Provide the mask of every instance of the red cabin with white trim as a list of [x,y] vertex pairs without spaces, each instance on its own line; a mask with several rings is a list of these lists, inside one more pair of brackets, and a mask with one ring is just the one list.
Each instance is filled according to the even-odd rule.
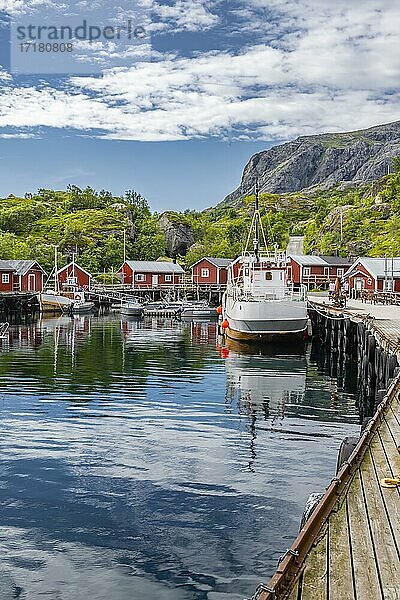
[[296,285],[305,284],[308,288],[317,287],[326,288],[330,282],[334,281],[338,278],[342,279],[351,264],[350,260],[341,257],[331,256],[297,255],[291,255],[288,257],[287,274],[287,279]]
[[91,286],[92,275],[76,263],[72,262],[57,271],[57,275],[59,286],[61,291],[75,289],[90,290]]
[[359,257],[351,266],[344,276],[348,280],[350,290],[354,290],[355,293],[360,293],[365,290],[370,292],[383,291],[391,291],[400,292],[400,257],[379,258]]
[[17,292],[22,291],[31,292],[39,292],[43,290],[45,271],[36,260],[0,260],[0,291]]
[[208,285],[206,284],[215,285],[226,285],[227,279],[228,268],[232,261],[232,259],[204,257],[191,266],[192,274],[192,282],[196,285]]
[[184,271],[182,267],[176,263],[163,261],[132,261],[128,260],[122,265],[118,272],[123,284],[128,285],[135,289],[161,289],[175,286],[183,283]]

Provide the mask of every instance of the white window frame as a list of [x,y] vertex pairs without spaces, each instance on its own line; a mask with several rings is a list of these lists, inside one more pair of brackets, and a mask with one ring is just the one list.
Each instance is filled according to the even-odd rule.
[[337,271],[337,277],[338,277],[342,278],[344,274],[344,269],[342,268],[338,268]]
[[165,274],[164,278],[165,282],[172,282],[172,275],[170,274]]
[[77,285],[78,281],[77,277],[67,277],[66,285]]
[[202,268],[201,271],[201,277],[204,278],[208,278],[210,276],[210,272],[209,268]]
[[329,267],[324,267],[324,277],[329,277],[330,275],[330,267],[328,266]]
[[308,277],[311,276],[311,267],[303,267],[303,275],[304,277]]
[[135,281],[138,282],[142,282],[146,281],[146,277],[145,274],[140,273],[136,273],[135,276]]
[[10,282],[10,277],[9,273],[2,273],[2,284],[9,284]]

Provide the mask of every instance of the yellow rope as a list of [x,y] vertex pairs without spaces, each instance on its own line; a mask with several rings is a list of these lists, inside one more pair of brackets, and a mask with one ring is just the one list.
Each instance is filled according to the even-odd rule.
[[393,488],[400,487],[400,475],[398,475],[393,478],[384,478],[380,480],[380,483],[382,487],[389,488]]
[[[397,474],[399,475],[395,475],[392,479],[391,477],[381,479],[380,482],[381,486],[387,488],[395,488],[400,487],[400,474]],[[398,446],[397,450],[400,454],[400,446]]]

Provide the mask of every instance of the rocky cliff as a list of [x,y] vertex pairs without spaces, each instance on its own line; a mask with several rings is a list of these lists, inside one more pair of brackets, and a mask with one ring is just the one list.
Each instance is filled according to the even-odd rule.
[[195,240],[193,231],[190,225],[185,221],[185,217],[172,212],[167,212],[162,214],[158,222],[158,226],[164,234],[166,242],[167,257],[175,258],[179,255],[184,256],[190,246],[192,246]]
[[316,186],[321,189],[327,189],[338,183],[345,185],[360,185],[380,178],[386,173],[393,157],[400,154],[400,121],[353,132],[300,137],[295,140],[259,153],[253,156],[245,167],[240,186],[225,198],[223,205],[235,204],[243,197],[252,193],[258,177],[261,192],[280,193],[295,192]]

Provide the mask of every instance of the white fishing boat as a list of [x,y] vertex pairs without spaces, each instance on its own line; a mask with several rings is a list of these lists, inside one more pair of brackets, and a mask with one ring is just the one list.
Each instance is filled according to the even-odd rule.
[[[283,337],[300,338],[305,334],[308,320],[307,311],[307,291],[304,285],[296,290],[287,280],[287,261],[286,254],[275,249],[273,253],[269,253],[258,207],[258,189],[256,190],[255,210],[244,253],[229,266],[227,289],[224,295],[222,308],[223,320],[222,325],[228,337],[235,340],[252,342],[273,341]],[[251,241],[254,245],[250,251]]]

